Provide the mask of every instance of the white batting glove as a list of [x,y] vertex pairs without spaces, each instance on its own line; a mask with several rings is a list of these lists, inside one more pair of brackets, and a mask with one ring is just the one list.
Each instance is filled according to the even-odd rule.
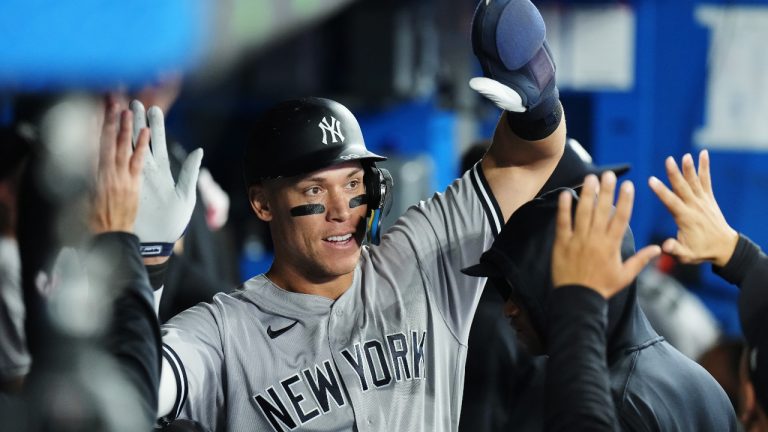
[[149,126],[150,132],[151,152],[146,155],[142,176],[142,186],[138,213],[135,224],[135,233],[140,239],[142,256],[171,256],[174,243],[182,236],[190,220],[196,199],[196,187],[203,151],[199,148],[189,154],[183,163],[177,183],[173,180],[166,143],[163,112],[155,105],[146,112],[143,105],[135,99],[130,106],[134,116],[134,142],[141,128]]
[[493,102],[503,110],[519,113],[525,112],[528,109],[523,105],[521,96],[514,90],[508,86],[490,78],[482,77],[475,77],[469,80],[469,86],[474,90]]

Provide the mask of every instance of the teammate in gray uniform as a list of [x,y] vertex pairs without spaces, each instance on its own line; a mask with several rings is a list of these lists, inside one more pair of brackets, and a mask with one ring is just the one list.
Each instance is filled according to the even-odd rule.
[[[269,110],[258,122],[255,137],[246,150],[244,169],[251,207],[258,218],[268,223],[275,245],[275,259],[270,270],[247,281],[234,293],[216,295],[211,304],[200,304],[174,317],[163,327],[164,363],[160,389],[160,416],[197,421],[204,430],[395,430],[418,431],[458,430],[467,341],[471,320],[485,280],[467,277],[460,270],[470,264],[490,245],[503,223],[515,209],[535,196],[550,176],[564,151],[565,125],[554,82],[554,67],[542,39],[526,41],[539,45],[525,54],[536,63],[536,71],[524,60],[501,77],[487,70],[482,94],[498,93],[496,100],[510,99],[503,106],[517,110],[514,122],[502,113],[489,151],[481,161],[444,191],[409,209],[379,241],[378,220],[386,209],[392,186],[387,173],[374,165],[385,158],[367,151],[357,120],[344,106],[327,99],[309,98],[287,101]],[[529,1],[495,2],[521,8],[540,21],[539,14]],[[487,11],[484,0],[477,12],[497,14],[502,9]],[[498,16],[488,21],[495,27]]]

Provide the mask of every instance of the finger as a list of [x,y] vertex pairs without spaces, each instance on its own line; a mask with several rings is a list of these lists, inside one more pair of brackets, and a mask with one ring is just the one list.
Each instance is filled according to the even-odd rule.
[[189,154],[183,164],[180,172],[178,182],[176,188],[177,194],[183,197],[190,197],[195,194],[198,176],[203,155],[203,150],[199,148]]
[[132,141],[134,146],[136,145],[138,137],[142,129],[147,127],[146,113],[143,104],[137,100],[133,100],[130,104],[130,108],[133,114],[134,119],[133,128]]
[[572,193],[569,189],[565,191],[561,192],[558,198],[558,208],[556,226],[555,245],[566,243],[572,236],[572,222],[571,217],[572,197]]
[[699,155],[699,164],[698,175],[703,189],[708,195],[713,195],[710,170],[710,163],[709,154],[707,150],[702,150]]
[[151,137],[151,149],[154,159],[158,166],[163,167],[170,167],[166,142],[164,120],[164,116],[162,110],[156,106],[152,106],[147,112]]
[[117,137],[116,148],[116,163],[117,167],[122,168],[126,166],[129,162],[132,150],[131,142],[133,126],[132,127],[133,121],[132,113],[128,110],[124,110],[121,114],[120,119],[120,125]]
[[650,261],[661,254],[661,248],[656,245],[650,245],[645,247],[624,262],[623,269],[624,283],[621,285],[626,286],[634,280]]
[[607,228],[611,216],[616,183],[616,175],[611,171],[607,171],[602,175],[596,208],[593,216],[592,227],[596,229],[599,232],[604,232]]
[[589,231],[592,221],[592,217],[594,210],[595,195],[597,192],[599,185],[596,175],[591,174],[586,176],[584,182],[580,195],[576,210],[574,225],[574,235],[586,235]]
[[650,177],[648,182],[649,186],[670,212],[675,219],[679,217],[686,207],[685,203],[673,192],[656,177]]
[[686,153],[683,157],[682,162],[682,169],[684,177],[691,190],[694,195],[700,196],[702,191],[701,185],[695,169],[693,159],[690,153]]
[[669,156],[665,161],[665,165],[667,173],[672,189],[677,196],[684,201],[690,200],[693,196],[693,194],[688,184],[679,169],[673,157]]
[[100,140],[99,165],[101,167],[108,167],[114,165],[115,149],[115,143],[117,131],[116,105],[113,101],[108,101],[105,106],[105,111]]
[[148,128],[143,128],[139,132],[135,149],[131,157],[129,167],[131,176],[139,176],[141,172],[144,163],[144,159],[148,153],[150,134]]
[[667,254],[672,255],[676,257],[685,263],[690,262],[691,253],[689,249],[684,245],[674,238],[669,238],[663,242],[662,246],[662,250]]
[[109,101],[116,104],[116,112],[121,112],[126,109],[128,109],[128,105],[126,96],[124,92],[120,90],[114,90],[107,93],[107,97]]
[[634,198],[634,187],[631,181],[624,181],[621,186],[614,214],[609,223],[608,230],[608,236],[616,242],[620,243],[629,224],[633,208]]

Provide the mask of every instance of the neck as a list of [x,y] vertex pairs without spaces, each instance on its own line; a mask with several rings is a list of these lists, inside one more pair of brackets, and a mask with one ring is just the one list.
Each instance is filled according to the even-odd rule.
[[317,295],[334,300],[338,299],[352,284],[354,277],[354,271],[349,273],[337,276],[331,276],[315,277],[301,272],[291,267],[283,266],[276,260],[266,275],[275,285],[287,291],[305,294]]

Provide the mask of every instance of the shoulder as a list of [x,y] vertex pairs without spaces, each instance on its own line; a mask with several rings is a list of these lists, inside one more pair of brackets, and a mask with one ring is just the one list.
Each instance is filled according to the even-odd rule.
[[706,425],[711,420],[713,425],[727,421],[733,414],[729,400],[720,386],[705,369],[678,351],[667,342],[662,340],[634,352],[635,360],[631,371],[627,371],[627,384],[621,400],[621,408],[644,416],[651,412],[654,418],[665,417],[683,419],[689,418],[690,424]]

